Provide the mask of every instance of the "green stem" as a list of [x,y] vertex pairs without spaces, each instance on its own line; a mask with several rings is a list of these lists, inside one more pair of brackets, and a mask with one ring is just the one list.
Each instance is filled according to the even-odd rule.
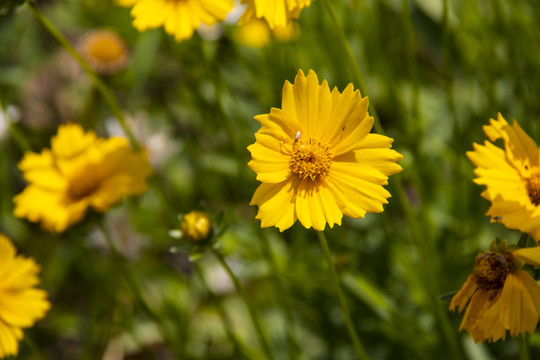
[[289,295],[281,279],[279,271],[271,250],[270,244],[267,238],[260,228],[258,228],[261,234],[260,238],[262,239],[263,252],[269,264],[272,275],[275,292],[278,296],[276,298],[280,307],[286,318],[287,324],[287,329],[286,329],[290,358],[294,360],[299,359],[299,348],[297,340],[295,336],[295,323],[292,311],[291,310],[291,304]]
[[326,236],[323,231],[317,231],[318,236],[323,254],[327,263],[328,268],[333,286],[338,299],[340,308],[349,334],[353,342],[354,348],[359,359],[369,359],[367,354],[361,343],[351,318],[350,313],[345,296],[342,290],[337,272],[335,268],[333,258],[327,242]]
[[137,281],[130,270],[127,263],[124,258],[116,247],[110,235],[103,222],[99,222],[98,225],[110,249],[114,262],[119,269],[127,284],[129,289],[134,297],[136,304],[144,314],[154,321],[159,327],[164,338],[164,341],[175,354],[176,358],[183,358],[183,354],[174,346],[177,342],[173,340],[173,336],[162,318],[160,317],[152,311],[145,301]]
[[84,71],[89,77],[96,88],[102,96],[105,102],[109,108],[112,114],[116,117],[134,149],[139,150],[142,148],[135,138],[130,128],[127,124],[121,108],[112,92],[104,82],[81,56],[64,36],[44,15],[35,4],[34,0],[28,0],[27,5],[35,19],[60,45],[63,48],[77,61]]
[[519,335],[517,339],[519,348],[519,360],[528,360],[530,359],[529,346],[529,337],[526,333],[522,333],[524,334]]
[[232,329],[232,323],[219,299],[211,289],[206,281],[202,267],[200,266],[198,262],[194,262],[193,265],[199,279],[203,287],[208,294],[211,300],[215,305],[219,315],[222,319],[227,336],[235,348],[235,353],[242,350],[242,346],[240,342],[234,333]]
[[273,360],[274,356],[268,342],[261,325],[261,322],[255,309],[251,303],[243,286],[239,280],[234,274],[222,255],[219,251],[212,247],[211,249],[213,253],[228,274],[234,285],[236,290],[244,302],[247,308],[258,337],[260,343],[266,356],[269,360]]
[[[331,0],[323,0],[327,8],[329,14],[336,29],[338,37],[338,42],[341,48],[350,71],[351,71],[354,81],[363,96],[368,96],[368,94],[363,75],[351,49],[348,41],[334,9],[330,1]],[[381,125],[374,105],[373,104],[373,99],[370,99],[371,106],[371,110],[374,120],[374,127],[377,132],[382,134],[383,130]]]
[[416,140],[414,143],[417,147],[416,151],[420,153],[419,148],[422,144],[424,130],[422,114],[421,114],[419,101],[420,93],[418,70],[416,59],[416,40],[414,31],[414,27],[411,14],[409,0],[402,0],[402,18],[404,26],[406,40],[407,58],[408,68],[409,74],[412,78],[413,82],[412,111],[413,121],[409,121],[409,127],[412,131]]

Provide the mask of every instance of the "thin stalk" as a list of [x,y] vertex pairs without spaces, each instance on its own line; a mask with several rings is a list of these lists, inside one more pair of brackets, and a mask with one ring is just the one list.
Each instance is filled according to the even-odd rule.
[[183,354],[174,346],[177,342],[173,340],[173,336],[162,318],[160,317],[152,311],[144,299],[139,285],[129,268],[127,263],[113,242],[111,236],[103,223],[99,221],[98,225],[107,243],[112,255],[114,262],[124,278],[135,300],[136,304],[146,316],[156,322],[160,329],[164,338],[164,341],[175,354],[176,357],[183,358]]
[[259,341],[267,358],[271,360],[275,359],[264,332],[258,315],[254,307],[250,301],[245,290],[243,286],[239,280],[234,274],[222,255],[219,251],[212,247],[211,249],[213,253],[219,262],[228,274],[234,285],[237,292],[240,296],[244,302],[247,308],[257,335]]
[[523,333],[517,338],[519,350],[519,360],[529,360],[530,358],[529,345],[529,336],[525,333]]
[[[338,36],[337,40],[341,48],[348,66],[353,76],[354,81],[363,96],[368,96],[368,94],[363,75],[351,49],[348,41],[334,9],[330,1],[331,0],[323,0],[334,25]],[[374,119],[374,127],[377,133],[382,133],[383,131],[375,107],[373,104],[373,99],[370,99],[371,107],[371,113]]]
[[261,241],[262,239],[263,252],[270,267],[270,270],[272,274],[273,284],[275,289],[275,293],[279,295],[276,298],[280,307],[286,318],[287,324],[286,332],[290,358],[294,360],[299,359],[299,345],[294,333],[296,328],[294,318],[291,309],[289,295],[281,279],[279,271],[271,250],[270,244],[267,237],[264,235],[259,227]]
[[192,264],[203,287],[208,294],[211,300],[214,304],[223,323],[226,332],[230,342],[234,345],[235,353],[242,350],[242,346],[234,333],[232,329],[232,325],[231,321],[226,312],[222,304],[214,293],[209,286],[207,282],[202,268],[197,261]]
[[318,236],[323,254],[327,263],[328,268],[332,284],[333,284],[334,290],[338,298],[340,308],[345,321],[346,327],[353,342],[354,348],[358,358],[361,359],[369,359],[357,333],[352,320],[345,296],[342,290],[337,272],[335,268],[333,258],[327,242],[326,236],[323,231],[317,231]]
[[27,5],[35,19],[60,45],[63,48],[77,61],[83,70],[89,77],[93,84],[99,92],[112,113],[117,119],[130,142],[132,147],[136,150],[140,150],[141,146],[135,138],[130,128],[127,124],[121,108],[112,92],[105,83],[95,72],[87,62],[86,62],[65,37],[44,15],[35,4],[34,0],[28,0]]
[[[414,27],[411,14],[409,0],[402,0],[402,19],[404,26],[406,42],[408,69],[409,73],[413,81],[412,96],[412,115],[415,119],[410,124],[409,128],[414,130],[414,137],[417,139],[414,144],[419,148],[422,144],[423,135],[424,131],[423,120],[420,110],[419,98],[420,88],[419,83],[418,68],[416,60],[416,40],[414,31]],[[420,149],[416,148],[418,153]]]

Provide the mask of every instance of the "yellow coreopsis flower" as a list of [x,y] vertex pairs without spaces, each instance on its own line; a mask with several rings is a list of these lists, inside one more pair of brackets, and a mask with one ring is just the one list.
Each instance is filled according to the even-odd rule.
[[0,358],[18,354],[18,343],[23,337],[22,329],[33,326],[36,321],[44,317],[51,306],[47,299],[47,293],[43,290],[33,288],[39,283],[38,273],[41,269],[33,260],[16,255],[16,249],[8,238],[0,233]]
[[15,206],[14,215],[35,222],[41,222],[42,227],[50,231],[62,232],[69,226],[82,220],[89,206],[99,212],[105,212],[115,203],[121,200],[124,196],[142,193],[147,189],[147,179],[151,172],[151,168],[144,153],[137,153],[130,149],[127,139],[116,137],[106,139],[98,138],[93,131],[85,132],[79,124],[67,124],[59,127],[58,133],[51,141],[51,149],[45,149],[39,154],[31,152],[26,154],[19,165],[25,179],[29,184],[22,193],[14,197]]
[[262,182],[255,192],[250,204],[260,207],[256,218],[261,220],[261,227],[276,226],[282,231],[290,227],[298,219],[307,228],[324,229],[327,222],[331,228],[335,224],[340,225],[343,214],[355,218],[364,217],[366,212],[381,212],[391,194],[382,187],[387,184],[388,176],[403,170],[397,163],[403,156],[390,148],[394,139],[376,134],[370,134],[374,119],[368,114],[368,97],[362,98],[358,90],[354,91],[351,83],[341,94],[335,87],[331,92],[326,80],[320,85],[316,74],[310,69],[307,78],[300,69],[293,84],[286,81],[283,87],[282,109],[272,108],[269,114],[256,116],[262,127],[255,135],[257,141],[248,147],[253,159],[248,164],[257,174],[257,180]]
[[536,328],[540,315],[540,286],[529,274],[521,269],[524,263],[540,266],[540,247],[518,249],[511,251],[502,250],[500,248],[477,255],[474,270],[461,289],[453,298],[450,305],[450,310],[454,311],[456,307],[460,313],[468,303],[467,310],[461,323],[460,330],[466,329],[476,342],[495,341],[506,338],[507,331],[514,337],[525,332],[533,333]]
[[491,206],[486,214],[491,216],[492,221],[500,222],[510,229],[517,229],[529,234],[538,242],[540,238],[540,177],[539,148],[535,143],[521,128],[518,123],[514,120],[512,125],[508,124],[500,113],[497,120],[491,119],[490,125],[484,127],[484,132],[493,143],[498,139],[504,140],[504,150],[487,141],[483,145],[473,144],[475,150],[466,153],[468,157],[476,167],[475,172],[476,176],[475,183],[486,186],[486,190],[482,193],[483,197],[491,201]]
[[120,3],[127,4],[134,3],[131,13],[134,19],[133,26],[140,31],[142,31],[163,26],[168,34],[173,35],[177,41],[181,41],[190,38],[195,30],[202,24],[210,25],[225,19],[226,15],[231,9],[233,5],[233,0],[140,0],[128,1],[124,0]]
[[248,4],[243,14],[239,20],[239,24],[242,25],[252,20],[257,19],[264,18],[268,23],[271,28],[278,27],[285,27],[291,19],[298,18],[302,9],[309,6],[313,0],[242,0],[242,4]]

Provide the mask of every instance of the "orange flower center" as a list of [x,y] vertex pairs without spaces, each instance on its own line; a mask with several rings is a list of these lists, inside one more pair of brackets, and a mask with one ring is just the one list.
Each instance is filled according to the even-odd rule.
[[498,290],[502,288],[508,274],[514,270],[513,265],[513,258],[510,253],[504,254],[488,251],[479,255],[478,255],[475,262],[474,273],[476,276],[476,281],[479,288],[486,291]]
[[540,168],[533,168],[532,171],[531,175],[527,180],[527,191],[530,199],[532,203],[536,206],[540,205]]
[[115,34],[107,31],[103,31],[90,35],[86,42],[86,50],[87,54],[100,61],[107,62],[115,61],[125,56],[126,49],[122,40]]
[[309,178],[314,181],[318,178],[322,178],[327,175],[331,165],[332,157],[329,147],[312,138],[307,141],[301,140],[296,140],[293,149],[293,153],[289,162],[289,166],[292,172],[296,173],[301,179]]

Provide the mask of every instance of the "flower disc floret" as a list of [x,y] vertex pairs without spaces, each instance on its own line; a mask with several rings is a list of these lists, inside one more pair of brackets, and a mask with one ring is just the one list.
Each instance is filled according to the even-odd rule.
[[513,269],[513,259],[510,253],[504,254],[489,251],[491,252],[486,252],[477,256],[474,269],[474,273],[476,276],[476,281],[479,288],[485,291],[499,290],[502,288],[507,276]]
[[329,170],[332,162],[332,156],[328,146],[321,143],[314,139],[309,139],[307,142],[300,140],[296,142],[293,147],[293,152],[290,161],[290,165],[292,172],[298,175],[300,179],[305,179],[309,177],[312,180],[325,177]]

